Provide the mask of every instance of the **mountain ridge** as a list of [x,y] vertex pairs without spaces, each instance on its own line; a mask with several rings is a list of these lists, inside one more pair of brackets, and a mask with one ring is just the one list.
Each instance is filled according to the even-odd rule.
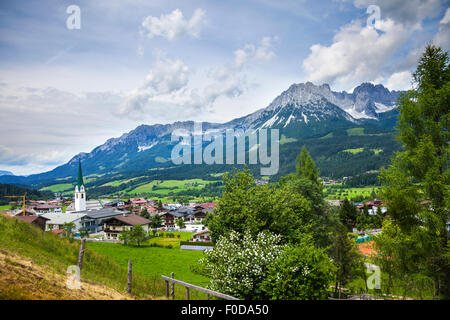
[[[396,120],[396,101],[402,91],[390,91],[380,84],[363,83],[355,88],[352,93],[331,91],[329,84],[315,85],[311,82],[293,84],[279,95],[267,106],[245,116],[223,123],[202,122],[203,130],[248,129],[252,128],[257,130],[267,128],[280,129],[282,135],[295,140],[300,140],[310,137],[327,134],[329,132],[359,126],[368,126],[391,127]],[[67,177],[73,175],[74,167],[79,159],[83,162],[83,168],[88,174],[127,171],[170,166],[170,154],[173,144],[170,139],[170,134],[176,129],[185,129],[193,131],[194,121],[177,121],[170,124],[139,125],[134,129],[116,138],[110,138],[103,144],[96,147],[89,153],[79,153],[66,163],[50,171],[25,177],[0,177],[0,181],[22,183]]]

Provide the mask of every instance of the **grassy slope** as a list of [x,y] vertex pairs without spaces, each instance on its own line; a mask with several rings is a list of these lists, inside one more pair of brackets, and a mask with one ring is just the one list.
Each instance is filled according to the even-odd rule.
[[63,184],[56,184],[40,189],[41,191],[45,191],[60,192],[65,191],[71,189],[73,189],[73,185],[69,183],[65,183]]
[[124,246],[121,244],[99,243],[89,242],[87,247],[102,254],[106,255],[116,261],[120,266],[126,266],[128,260],[132,260],[134,269],[141,274],[150,277],[159,277],[162,275],[170,276],[170,272],[174,272],[175,278],[204,287],[208,284],[209,279],[191,271],[191,266],[195,265],[199,259],[203,256],[203,252],[182,250],[175,248],[171,249],[145,246],[138,247]]
[[[206,180],[198,179],[187,179],[185,180],[175,180],[155,181],[149,182],[151,183],[144,184],[126,193],[133,194],[138,193],[146,193],[144,192],[166,195],[171,192],[178,192],[190,189],[200,189],[204,187],[199,186],[193,187],[195,186],[186,186],[186,183],[190,183],[207,184],[211,182]],[[175,189],[162,189],[152,190],[152,186],[156,185],[160,188],[177,188]]]
[[[0,215],[0,250],[4,253],[30,260],[35,265],[50,269],[57,277],[65,276],[69,265],[76,265],[79,249],[79,242],[60,238],[49,232],[43,232],[26,223]],[[126,292],[127,280],[127,271],[126,267],[107,256],[94,251],[87,245],[83,263],[82,280],[104,285],[123,293]],[[165,286],[159,275],[147,276],[139,272],[143,266],[139,266],[140,258],[136,256],[135,260],[133,278],[133,294],[139,297],[145,298],[160,297],[164,296]],[[175,255],[181,250],[173,249],[163,249],[172,254],[173,264],[177,263],[178,255]],[[184,289],[176,286],[176,298],[183,299],[184,295]],[[190,259],[185,257],[182,261],[194,261],[193,254]],[[12,298],[20,296],[20,292],[15,292]],[[0,289],[5,288],[4,284],[0,283]],[[129,249],[123,246],[123,250]],[[16,289],[21,287],[17,284]]]

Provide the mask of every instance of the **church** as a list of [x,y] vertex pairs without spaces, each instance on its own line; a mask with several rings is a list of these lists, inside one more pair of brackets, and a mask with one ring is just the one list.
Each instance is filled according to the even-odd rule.
[[87,200],[86,189],[84,183],[81,164],[81,162],[79,159],[78,168],[77,183],[76,183],[73,201],[67,208],[66,211],[68,213],[73,213],[77,212],[84,211],[98,210],[103,208],[102,203],[98,200]]

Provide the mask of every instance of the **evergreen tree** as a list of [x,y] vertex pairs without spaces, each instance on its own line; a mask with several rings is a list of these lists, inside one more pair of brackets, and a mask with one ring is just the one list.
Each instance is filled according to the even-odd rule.
[[334,240],[332,245],[330,254],[333,258],[336,266],[337,267],[335,277],[335,292],[340,299],[341,296],[341,287],[345,286],[360,270],[362,262],[362,258],[356,247],[355,241],[348,236],[345,226],[341,224],[337,224],[334,236]]
[[301,178],[305,178],[311,181],[316,183],[320,183],[319,178],[319,173],[312,159],[305,146],[303,146],[300,154],[297,158],[297,162],[296,169],[297,173]]
[[[448,186],[450,181],[448,152],[449,148],[450,98],[450,70],[448,53],[437,47],[429,44],[420,59],[414,78],[415,89],[401,96],[398,102],[400,114],[398,123],[399,139],[403,147],[403,151],[396,154],[391,165],[387,170],[383,170],[381,175],[384,186],[382,192],[383,196],[388,202],[389,214],[407,237],[416,241],[414,248],[419,248],[424,255],[415,255],[415,260],[410,263],[418,263],[418,259],[424,260],[426,274],[433,278],[435,282],[436,295],[443,295],[446,299],[450,298],[450,273],[448,255],[448,237],[447,224],[449,220],[449,207],[450,203]],[[424,198],[431,200],[431,204],[428,208],[419,204]]]
[[339,209],[339,216],[341,223],[342,223],[349,229],[347,230],[352,230],[356,223],[357,213],[357,208],[346,198],[343,202]]

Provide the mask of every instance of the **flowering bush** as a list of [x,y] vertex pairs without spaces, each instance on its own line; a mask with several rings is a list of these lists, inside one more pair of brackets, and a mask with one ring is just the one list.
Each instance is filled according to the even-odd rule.
[[212,279],[208,288],[242,299],[266,299],[271,297],[271,294],[267,294],[261,287],[263,282],[267,275],[267,271],[269,267],[279,256],[285,246],[280,244],[281,237],[266,231],[260,232],[254,239],[248,231],[242,235],[232,230],[227,236],[221,236],[218,240],[214,249],[205,252],[205,257],[199,260]]
[[306,237],[295,246],[290,245],[285,247],[277,260],[269,267],[267,276],[262,285],[263,290],[271,295],[270,299],[285,300],[309,300],[326,299],[327,289],[334,278],[335,267],[332,261],[326,254],[323,249],[315,248],[311,237],[305,236]]

